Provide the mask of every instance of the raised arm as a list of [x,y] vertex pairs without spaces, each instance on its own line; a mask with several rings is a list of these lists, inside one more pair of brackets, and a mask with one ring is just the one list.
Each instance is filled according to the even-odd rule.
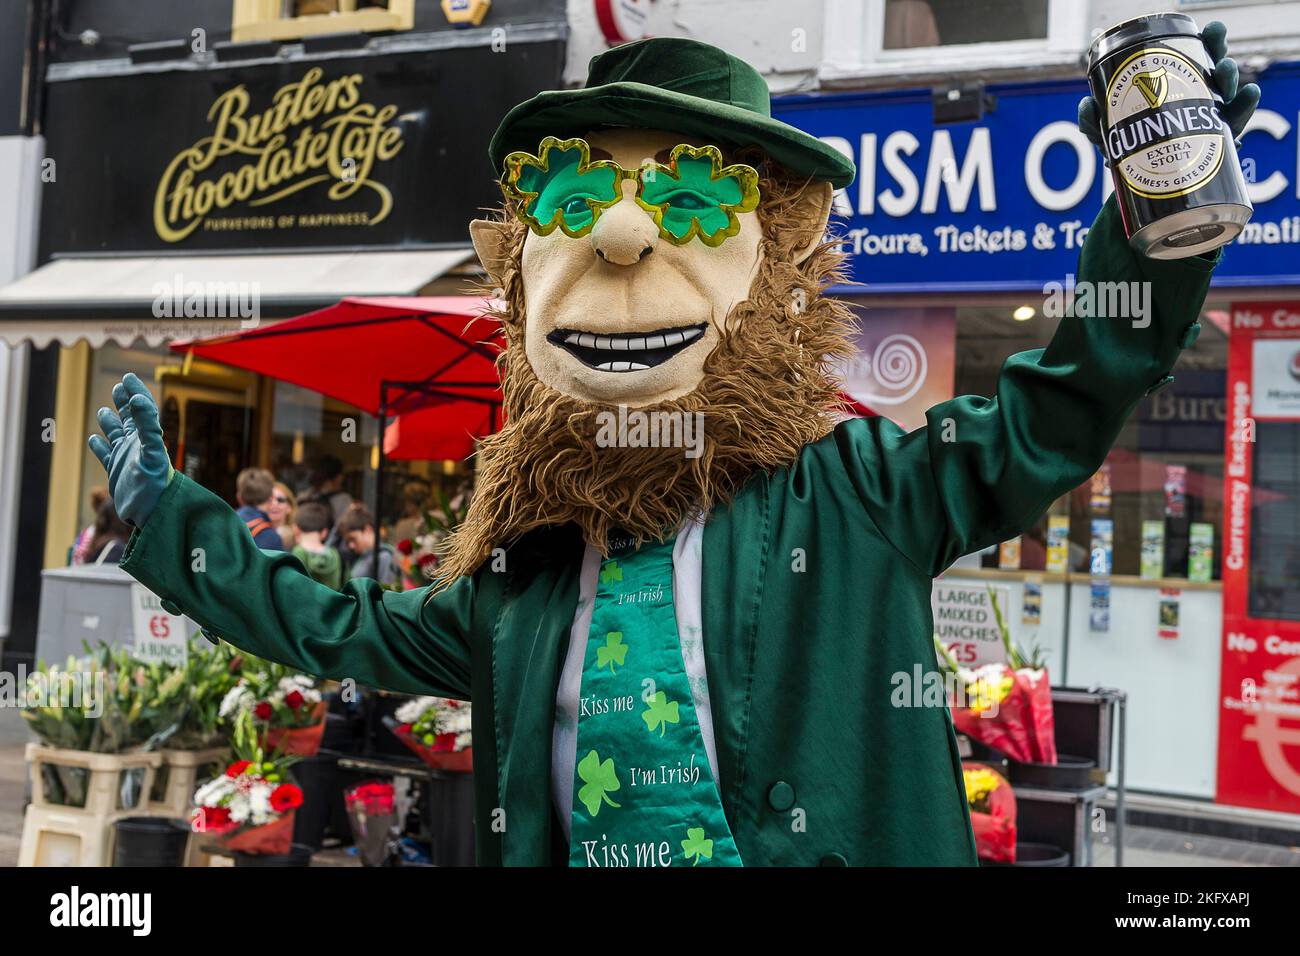
[[1162,261],[1139,256],[1129,247],[1113,197],[1098,214],[1079,258],[1078,284],[1119,283],[1126,292],[1115,298],[1130,303],[1127,312],[1065,316],[1047,348],[1015,354],[1004,363],[994,397],[960,396],[928,410],[927,425],[908,434],[884,419],[851,421],[836,430],[840,455],[880,531],[915,565],[935,576],[960,556],[1013,536],[1035,524],[1053,500],[1078,485],[1098,469],[1128,416],[1145,394],[1167,383],[1179,351],[1192,343],[1200,329],[1197,320],[1218,256]]
[[168,463],[156,406],[145,385],[130,374],[112,391],[117,410],[101,408],[98,419],[104,435],[91,437],[91,448],[109,473],[110,492],[123,518],[136,526],[121,567],[160,597],[167,610],[188,615],[208,631],[251,653],[327,678],[346,679],[391,690],[469,699],[470,689],[469,629],[475,587],[469,576],[428,602],[425,590],[398,593],[383,590],[372,580],[358,578],[337,592],[314,581],[292,554],[257,549],[243,524],[227,504],[191,480],[174,472]]

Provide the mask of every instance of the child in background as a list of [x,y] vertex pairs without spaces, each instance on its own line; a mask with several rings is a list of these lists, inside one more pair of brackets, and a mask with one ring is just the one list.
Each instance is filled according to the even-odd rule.
[[337,532],[345,545],[356,557],[351,566],[350,573],[353,578],[373,578],[382,585],[399,586],[403,580],[393,547],[382,543],[378,550],[378,564],[376,568],[376,532],[372,515],[364,506],[355,503],[338,521]]
[[344,578],[342,563],[339,551],[324,543],[332,523],[329,509],[319,502],[308,502],[299,506],[294,516],[294,527],[297,537],[297,543],[291,551],[302,563],[307,572],[314,580],[336,590],[341,588]]

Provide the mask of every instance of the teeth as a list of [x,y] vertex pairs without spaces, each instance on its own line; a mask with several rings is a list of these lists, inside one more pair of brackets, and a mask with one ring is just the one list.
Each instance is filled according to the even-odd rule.
[[578,344],[583,347],[593,347],[596,340],[596,335],[589,333],[583,333],[579,335]]
[[682,332],[673,332],[667,334],[662,337],[664,346],[670,346],[678,344],[686,340]]
[[623,361],[612,361],[597,365],[596,368],[603,371],[618,372],[645,370],[650,367],[642,363]]
[[641,351],[646,348],[646,339],[643,337],[628,339],[628,350]]
[[690,341],[702,334],[703,334],[703,330],[699,328],[690,328],[681,333],[684,341]]
[[629,350],[628,341],[623,338],[615,338],[610,340],[612,349],[617,350]]
[[647,349],[654,349],[663,348],[665,345],[665,337],[662,335],[654,335],[646,338],[644,347]]
[[576,333],[570,333],[564,340],[566,344],[579,344],[579,340],[580,338],[579,334],[575,332]]

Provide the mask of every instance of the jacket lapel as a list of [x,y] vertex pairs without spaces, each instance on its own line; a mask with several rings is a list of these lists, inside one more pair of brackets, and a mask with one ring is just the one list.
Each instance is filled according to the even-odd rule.
[[546,866],[552,863],[551,753],[556,691],[577,602],[583,544],[575,529],[567,528],[536,533],[513,548],[508,556],[510,583],[493,635],[493,688],[498,758],[498,792],[503,813],[502,862],[508,866]]
[[766,570],[769,530],[768,479],[762,474],[743,487],[730,506],[714,509],[704,529],[702,584],[703,640],[719,770],[719,788],[725,812],[733,826],[739,812],[744,775],[752,679],[760,597]]

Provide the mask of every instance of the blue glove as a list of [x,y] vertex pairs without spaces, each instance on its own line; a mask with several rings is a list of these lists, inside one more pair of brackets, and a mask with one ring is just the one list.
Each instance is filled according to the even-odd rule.
[[164,444],[157,406],[144,383],[134,373],[128,373],[111,391],[117,411],[102,406],[96,415],[103,435],[91,435],[88,445],[108,474],[109,492],[118,513],[124,520],[138,527],[145,524],[170,480],[172,469]]
[[[1258,84],[1250,83],[1239,89],[1239,70],[1235,61],[1226,56],[1226,27],[1222,22],[1212,21],[1201,31],[1201,37],[1214,63],[1213,80],[1224,100],[1221,115],[1232,131],[1235,141],[1240,139],[1260,100],[1261,92]],[[1098,148],[1102,148],[1102,139],[1099,104],[1093,96],[1086,96],[1080,101],[1078,109],[1078,124],[1080,129]]]

